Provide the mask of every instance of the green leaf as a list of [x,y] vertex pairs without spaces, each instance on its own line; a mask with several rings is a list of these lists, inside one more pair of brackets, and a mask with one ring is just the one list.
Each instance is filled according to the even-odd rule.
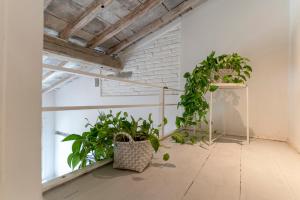
[[73,153],[72,164],[72,169],[75,169],[78,164],[80,163],[81,159],[80,158],[80,154],[79,153],[75,153],[74,155]]
[[68,156],[67,161],[67,162],[70,168],[72,168],[72,165],[73,153],[72,153]]
[[218,75],[214,75],[214,80],[217,81],[219,80],[220,76]]
[[82,139],[82,136],[76,134],[72,134],[68,136],[63,139],[63,142],[68,141],[76,140],[81,139]]
[[148,116],[148,120],[151,124],[153,122],[152,118],[152,114],[151,112]]
[[176,143],[184,144],[185,142],[185,136],[182,134],[178,132],[176,132],[172,134],[171,137]]
[[250,74],[248,71],[246,71],[244,72],[247,77],[250,78],[251,75]]
[[247,81],[247,79],[244,75],[240,75],[241,78],[245,81]]
[[218,86],[214,85],[210,85],[209,91],[212,92],[216,91],[218,88]]
[[166,152],[163,156],[163,160],[166,161],[168,161],[170,157],[171,156],[167,153]]
[[163,121],[164,125],[166,125],[168,122],[168,120],[165,116]]
[[252,72],[252,68],[248,65],[247,64],[244,68],[249,71]]
[[196,136],[192,136],[190,139],[190,142],[193,144],[195,144],[197,140],[197,137]]
[[121,111],[116,114],[116,118],[119,118],[120,114],[121,116]]
[[72,148],[72,152],[75,153],[79,152],[82,144],[82,140],[77,140],[73,143]]
[[150,135],[149,139],[152,146],[155,152],[157,152],[160,146],[160,144],[159,140],[156,136],[152,135]]
[[186,79],[190,77],[192,75],[188,72],[187,71],[184,75],[184,79],[185,77]]
[[175,124],[176,122],[176,126],[178,129],[181,125],[181,123],[182,123],[184,118],[176,116],[176,120]]

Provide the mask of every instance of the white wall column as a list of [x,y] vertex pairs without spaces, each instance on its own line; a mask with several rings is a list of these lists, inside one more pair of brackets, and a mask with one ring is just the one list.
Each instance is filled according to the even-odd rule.
[[1,0],[0,3],[0,115],[0,194],[0,200],[14,200],[25,199],[36,200],[41,199],[41,83],[43,32],[43,1],[29,0],[25,1],[13,0]]
[[300,38],[299,34],[300,30],[300,2],[297,0],[290,0],[290,52],[289,75],[289,135],[288,139],[290,144],[291,144],[300,152],[300,127],[299,123],[300,117],[300,108],[299,104],[300,96],[300,85],[299,87],[300,81]]

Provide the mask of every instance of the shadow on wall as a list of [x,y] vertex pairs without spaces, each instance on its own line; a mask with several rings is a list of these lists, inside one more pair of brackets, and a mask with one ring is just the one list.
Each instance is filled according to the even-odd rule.
[[[227,90],[220,90],[214,93],[213,104],[213,130],[219,133],[223,133],[227,135],[242,136],[246,136],[246,100],[245,89],[233,90],[225,89]],[[250,137],[254,134],[252,130],[250,130]]]

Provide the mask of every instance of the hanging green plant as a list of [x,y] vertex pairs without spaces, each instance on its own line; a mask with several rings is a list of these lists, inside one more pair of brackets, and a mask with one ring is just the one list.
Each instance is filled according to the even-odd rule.
[[[184,78],[186,79],[186,83],[184,89],[184,93],[180,96],[180,100],[178,104],[178,109],[179,107],[183,108],[182,116],[176,116],[176,125],[178,129],[199,125],[202,123],[208,123],[206,117],[209,110],[209,105],[205,97],[207,92],[214,92],[219,88],[214,83],[220,82],[225,83],[244,83],[250,78],[252,70],[251,66],[248,64],[250,59],[243,57],[236,53],[230,54],[225,54],[220,56],[216,56],[215,52],[212,52],[206,59],[196,65],[196,66],[192,72],[188,72],[184,74]],[[187,138],[189,134],[186,132],[178,132],[178,131],[171,136],[176,142],[181,143],[185,143]],[[189,141],[193,143],[195,142],[195,138],[190,137]]]

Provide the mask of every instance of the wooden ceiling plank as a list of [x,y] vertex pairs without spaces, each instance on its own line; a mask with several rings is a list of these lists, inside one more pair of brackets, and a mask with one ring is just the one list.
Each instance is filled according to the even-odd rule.
[[96,18],[100,11],[103,9],[113,1],[111,0],[96,0],[86,9],[84,13],[83,13],[72,23],[68,24],[64,30],[60,33],[60,37],[63,39],[67,39],[77,31],[81,29],[85,26],[95,18]]
[[46,35],[44,35],[44,51],[46,52],[53,53],[58,55],[81,60],[86,61],[90,63],[98,64],[107,66],[115,70],[121,70],[123,66],[120,60],[121,59],[111,57],[111,56],[101,54],[91,49],[75,45],[64,41],[64,40],[56,38]]
[[118,53],[131,45],[140,39],[157,30],[165,25],[169,23],[178,17],[191,9],[204,2],[208,0],[187,0],[181,4],[170,11],[165,15],[159,19],[156,20],[151,23],[143,28],[142,30],[136,33],[132,36],[124,40],[120,43],[107,51],[107,54],[114,54]]
[[126,16],[111,26],[95,37],[90,41],[88,43],[87,47],[91,48],[95,48],[99,45],[104,43],[106,41],[114,36],[129,26],[134,22],[140,17],[144,15],[150,10],[154,7],[162,2],[162,0],[149,0],[142,4],[135,9]]
[[47,8],[53,0],[45,0],[44,3],[44,10],[48,9]]

